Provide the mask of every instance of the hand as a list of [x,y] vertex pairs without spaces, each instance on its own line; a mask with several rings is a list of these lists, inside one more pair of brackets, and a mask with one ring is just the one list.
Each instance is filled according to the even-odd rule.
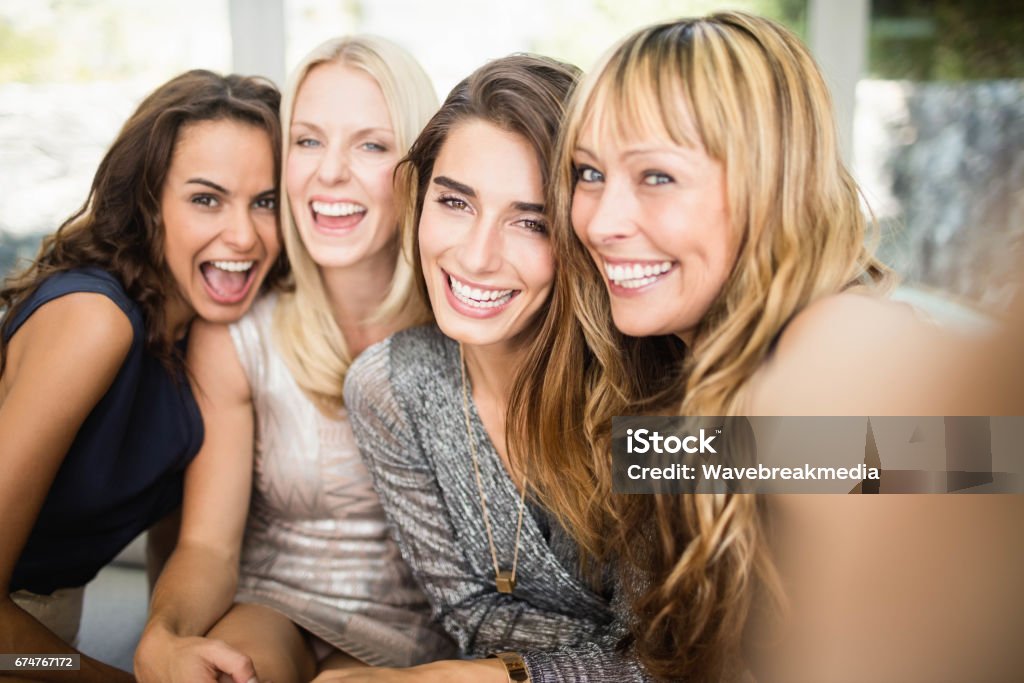
[[134,666],[139,683],[259,683],[252,660],[222,641],[199,637],[178,637],[163,629],[152,629],[145,633],[136,652]]

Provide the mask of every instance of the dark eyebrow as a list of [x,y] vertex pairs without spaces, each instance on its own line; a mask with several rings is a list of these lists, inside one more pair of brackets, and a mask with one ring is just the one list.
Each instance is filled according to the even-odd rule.
[[191,178],[186,181],[186,185],[191,183],[203,185],[211,188],[225,195],[230,196],[232,193],[225,188],[209,180],[202,178]]
[[544,212],[544,205],[542,204],[521,202],[515,202],[512,207],[518,211],[533,212],[543,214]]
[[470,197],[477,197],[476,192],[469,186],[454,180],[445,176],[436,176],[433,180],[435,183],[464,194]]

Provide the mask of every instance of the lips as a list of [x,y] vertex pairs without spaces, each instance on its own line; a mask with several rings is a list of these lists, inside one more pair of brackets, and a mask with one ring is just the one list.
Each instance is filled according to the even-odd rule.
[[365,216],[368,208],[359,203],[348,200],[338,200],[317,198],[310,201],[309,206],[314,225],[323,231],[332,232],[349,230],[355,227]]
[[634,290],[646,287],[655,283],[661,279],[675,267],[676,263],[670,260],[663,260],[653,261],[647,260],[625,261],[610,261],[603,258],[602,263],[605,275],[610,285],[616,288],[626,290]]
[[515,289],[487,287],[464,281],[442,270],[447,285],[445,289],[448,300],[454,309],[470,317],[492,317],[502,312],[521,290]]
[[213,260],[201,263],[199,267],[207,291],[214,300],[223,304],[233,304],[241,302],[246,298],[257,273],[256,260]]

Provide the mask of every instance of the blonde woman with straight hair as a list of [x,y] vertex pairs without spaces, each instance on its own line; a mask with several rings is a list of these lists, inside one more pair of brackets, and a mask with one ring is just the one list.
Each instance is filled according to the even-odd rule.
[[188,357],[206,426],[205,444],[188,474],[179,543],[155,589],[150,619],[136,655],[136,671],[141,681],[201,682],[271,680],[277,683],[308,681],[322,670],[363,666],[409,666],[452,654],[452,643],[432,624],[428,604],[389,535],[383,511],[352,436],[341,390],[350,363],[365,347],[429,316],[412,292],[410,270],[399,249],[393,175],[397,163],[438,105],[424,70],[403,49],[379,37],[359,36],[330,40],[313,50],[292,73],[283,102],[282,227],[294,278],[292,287],[258,301],[250,314],[231,326],[206,325],[194,331]]
[[908,307],[885,300],[891,273],[873,256],[858,189],[840,158],[828,89],[808,51],[790,31],[767,19],[731,12],[643,28],[613,48],[577,89],[561,137],[554,175],[552,238],[558,264],[551,308],[510,402],[508,443],[514,460],[521,462],[541,503],[556,516],[596,567],[613,560],[629,593],[635,649],[650,675],[700,681],[733,678],[745,668],[738,646],[758,587],[777,595],[778,578],[766,554],[759,500],[753,495],[614,495],[609,452],[611,417],[637,413],[723,416],[752,414],[791,415],[963,414],[978,410],[949,399],[956,344],[916,317]]

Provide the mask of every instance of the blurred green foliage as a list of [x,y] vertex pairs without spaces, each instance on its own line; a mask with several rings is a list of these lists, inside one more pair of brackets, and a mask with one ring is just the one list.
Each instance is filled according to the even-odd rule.
[[1019,0],[873,0],[869,60],[870,78],[924,81],[935,80],[986,80],[1024,77],[1024,4]]
[[39,64],[53,51],[52,37],[40,30],[19,31],[9,18],[0,16],[0,81],[37,81]]
[[[128,0],[0,0],[0,82],[16,81],[26,83],[77,82],[144,78],[157,82],[190,66],[189,60],[195,60],[210,68],[223,68],[223,56],[230,54],[230,36],[227,30],[227,0],[163,0],[157,3]],[[210,46],[210,34],[223,34],[223,39]]]

